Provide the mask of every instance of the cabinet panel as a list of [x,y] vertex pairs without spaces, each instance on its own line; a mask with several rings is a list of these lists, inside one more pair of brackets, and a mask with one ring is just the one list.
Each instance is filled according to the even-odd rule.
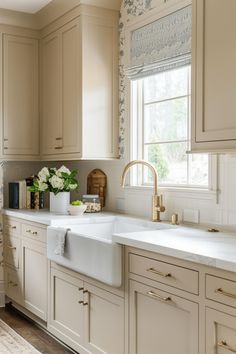
[[213,354],[236,353],[236,317],[231,316],[221,312],[208,308],[206,308],[206,354]]
[[84,287],[86,291],[84,300],[89,305],[85,306],[86,316],[85,315],[86,321],[85,325],[86,329],[87,337],[86,341],[89,349],[93,354],[102,354],[106,353],[113,354],[120,354],[124,353],[124,299],[86,283],[85,282]]
[[9,236],[4,239],[4,262],[11,266],[16,267],[14,268],[19,268],[19,262],[20,244],[20,238],[11,236],[10,238]]
[[20,304],[22,304],[23,298],[22,287],[20,271],[14,270],[6,266],[4,268],[4,273],[5,291],[6,295],[13,300]]
[[4,155],[39,155],[39,125],[38,102],[38,40],[29,38],[3,34],[3,48],[4,52],[3,65],[3,111],[4,133]]
[[227,7],[224,0],[194,0],[193,5],[193,22],[194,26],[193,39],[193,103],[192,107],[193,111],[193,150],[221,150],[229,148],[236,148],[236,110],[234,102],[235,97],[234,93],[236,84],[236,70],[235,65],[236,59],[235,32],[236,28],[234,16],[236,9],[236,2],[233,0],[227,0]]
[[81,74],[82,76],[81,67],[82,66],[81,59],[81,42],[80,19],[77,20],[64,26],[61,31],[62,59],[62,84],[63,82],[62,91],[62,125],[63,137],[61,153],[80,153],[81,149],[81,96]]
[[198,306],[197,304],[174,295],[170,294],[134,281],[130,280],[129,285],[129,289],[130,293],[129,297],[130,305],[129,314],[130,318],[129,322],[130,332],[129,354],[150,354],[157,353],[157,347],[159,353],[164,354],[176,353],[177,354],[198,354]]
[[42,100],[41,113],[42,129],[41,148],[43,154],[55,154],[62,146],[62,124],[61,101],[61,48],[60,39],[58,33],[53,33],[42,40],[41,49],[41,59],[42,79],[41,94]]
[[83,302],[83,282],[76,278],[72,277],[67,274],[51,268],[50,301],[51,305],[50,310],[50,326],[56,331],[57,335],[62,335],[63,340],[69,345],[73,345],[78,349],[78,344],[83,342],[83,303],[79,304],[79,300]]
[[188,269],[171,264],[164,262],[158,261],[154,259],[133,254],[129,254],[129,272],[140,275],[150,279],[155,280],[160,282],[177,288],[182,289],[191,293],[198,294],[198,272],[193,270]]
[[22,270],[23,282],[24,306],[33,313],[44,320],[47,320],[47,274],[48,266],[47,268],[46,248],[32,241],[22,240]]

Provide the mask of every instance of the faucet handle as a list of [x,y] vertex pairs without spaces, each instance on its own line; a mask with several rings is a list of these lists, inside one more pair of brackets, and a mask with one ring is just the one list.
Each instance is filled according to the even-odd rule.
[[159,197],[158,195],[158,205],[157,206],[160,212],[164,212],[165,210],[165,208],[163,204],[163,196],[161,193]]

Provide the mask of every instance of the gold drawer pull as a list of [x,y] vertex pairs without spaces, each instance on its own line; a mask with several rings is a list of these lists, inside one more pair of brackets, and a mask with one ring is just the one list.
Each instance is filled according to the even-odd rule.
[[162,277],[172,277],[171,273],[165,273],[158,271],[154,268],[148,268],[146,271],[156,274]]
[[62,149],[62,147],[55,147],[55,149],[60,150],[58,149]]
[[18,284],[13,282],[14,281],[9,281],[8,284],[13,286],[14,287],[18,286]]
[[16,247],[8,245],[6,247],[13,250],[16,250]]
[[224,340],[223,340],[219,342],[218,345],[220,347],[226,349],[231,352],[234,353],[236,353],[236,349],[235,349],[228,345],[226,341]]
[[82,306],[87,306],[88,304],[88,302],[86,302],[82,304],[84,305]]
[[16,229],[16,226],[11,226],[12,229]]
[[79,287],[78,290],[81,291],[85,289],[83,287]]
[[228,297],[236,299],[236,294],[233,294],[225,291],[221,288],[219,288],[215,290],[215,293],[217,293]]
[[29,229],[30,230],[26,230],[26,232],[32,234],[33,235],[37,235],[37,231],[33,231]]
[[84,304],[84,301],[78,301],[79,304]]
[[163,297],[160,295],[159,295],[152,291],[148,291],[147,294],[148,295],[158,299],[165,302],[172,301],[171,297]]

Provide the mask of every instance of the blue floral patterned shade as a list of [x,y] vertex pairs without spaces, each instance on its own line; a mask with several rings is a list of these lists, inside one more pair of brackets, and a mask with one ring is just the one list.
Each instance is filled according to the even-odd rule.
[[130,54],[129,66],[127,70],[128,78],[135,79],[145,76],[154,74],[161,71],[169,70],[175,67],[186,65],[191,63],[191,39],[192,19],[191,6],[186,7],[157,20],[132,32],[130,40]]

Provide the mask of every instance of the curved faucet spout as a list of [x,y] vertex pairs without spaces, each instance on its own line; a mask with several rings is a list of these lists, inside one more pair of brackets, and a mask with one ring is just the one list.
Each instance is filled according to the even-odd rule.
[[134,160],[130,162],[125,166],[122,175],[121,185],[124,189],[125,184],[125,180],[128,172],[131,167],[135,165],[140,164],[148,167],[151,171],[153,175],[154,181],[154,192],[152,204],[152,220],[155,221],[160,221],[160,213],[165,211],[165,207],[163,205],[163,200],[162,195],[158,196],[158,176],[156,168],[150,163],[143,160]]
[[157,171],[153,164],[150,163],[143,160],[132,160],[134,161],[130,161],[125,167],[122,174],[121,185],[124,189],[125,184],[125,180],[129,170],[132,166],[139,164],[146,166],[150,169],[153,175],[154,185],[154,194],[157,195],[158,193],[158,176]]

